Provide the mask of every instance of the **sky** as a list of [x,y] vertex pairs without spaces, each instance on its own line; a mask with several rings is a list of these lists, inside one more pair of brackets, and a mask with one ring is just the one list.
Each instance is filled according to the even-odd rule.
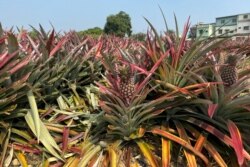
[[40,23],[47,31],[52,29],[52,25],[58,31],[77,30],[75,31],[85,30],[89,28],[98,27],[103,28],[105,24],[107,16],[119,13],[119,11],[124,11],[131,17],[132,29],[133,33],[146,32],[149,26],[144,19],[144,17],[150,21],[159,32],[165,31],[165,26],[163,18],[160,11],[159,6],[161,7],[166,18],[170,29],[175,29],[174,16],[174,12],[177,17],[179,28],[180,30],[190,15],[191,26],[199,22],[210,23],[215,22],[215,18],[225,16],[243,13],[250,13],[250,0],[172,0],[39,0],[0,0],[0,22],[5,30],[13,27],[23,27],[29,30],[31,25],[37,28]]

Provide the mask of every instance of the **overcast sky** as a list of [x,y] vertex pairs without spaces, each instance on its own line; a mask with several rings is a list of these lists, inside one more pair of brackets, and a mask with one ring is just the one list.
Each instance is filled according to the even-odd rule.
[[158,5],[161,7],[167,19],[170,28],[174,30],[174,21],[173,13],[175,13],[177,17],[180,26],[183,26],[189,15],[191,18],[191,23],[194,24],[198,22],[203,22],[207,23],[214,22],[216,17],[231,15],[242,13],[250,13],[250,0],[172,0],[39,0],[0,0],[0,22],[4,28],[10,28],[11,26],[15,26],[27,28],[31,25],[38,28],[39,23],[47,30],[51,29],[51,22],[57,31],[66,31],[72,29],[77,30],[77,31],[95,27],[103,28],[106,21],[106,17],[112,14],[116,14],[120,11],[124,11],[131,16],[133,32],[146,32],[148,26],[143,17],[145,17],[151,21],[158,31],[164,31],[164,22],[160,11]]

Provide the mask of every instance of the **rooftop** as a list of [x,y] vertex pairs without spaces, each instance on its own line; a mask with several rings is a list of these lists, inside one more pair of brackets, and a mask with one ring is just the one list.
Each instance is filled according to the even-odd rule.
[[227,18],[231,17],[235,17],[239,15],[246,15],[250,14],[250,13],[239,13],[241,14],[230,15],[228,16],[216,17],[216,19]]

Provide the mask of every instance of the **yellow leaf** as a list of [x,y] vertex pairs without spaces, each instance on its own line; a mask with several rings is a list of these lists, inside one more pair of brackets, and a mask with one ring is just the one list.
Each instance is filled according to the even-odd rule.
[[149,148],[146,143],[141,140],[135,142],[137,143],[137,144],[145,157],[149,162],[149,164],[153,167],[158,167],[159,165],[157,163],[156,159],[153,154]]
[[28,165],[25,157],[23,153],[19,152],[20,153],[16,153],[18,154],[16,155],[18,159],[21,164],[22,167],[28,167]]
[[110,147],[109,150],[110,162],[110,166],[112,167],[116,167],[117,165],[117,155],[114,149]]
[[171,156],[170,149],[170,140],[163,138],[162,139],[162,167],[169,167],[170,165]]

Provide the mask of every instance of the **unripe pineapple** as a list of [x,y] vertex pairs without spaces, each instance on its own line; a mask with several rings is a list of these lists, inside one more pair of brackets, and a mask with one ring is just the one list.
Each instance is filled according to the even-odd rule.
[[132,76],[127,76],[129,77],[125,77],[121,79],[120,86],[120,92],[123,98],[126,99],[127,103],[128,102],[132,99],[133,94],[135,90],[135,88],[134,77]]
[[221,72],[221,77],[225,85],[226,86],[230,86],[237,82],[238,76],[236,67],[237,63],[237,56],[235,55],[229,55],[227,58],[226,65],[222,67]]
[[124,100],[128,103],[131,101],[135,88],[135,81],[133,73],[130,71],[132,70],[125,66],[120,66],[118,70],[116,71],[118,71],[118,75],[120,79],[120,83],[119,88],[120,88],[119,90],[121,95]]

